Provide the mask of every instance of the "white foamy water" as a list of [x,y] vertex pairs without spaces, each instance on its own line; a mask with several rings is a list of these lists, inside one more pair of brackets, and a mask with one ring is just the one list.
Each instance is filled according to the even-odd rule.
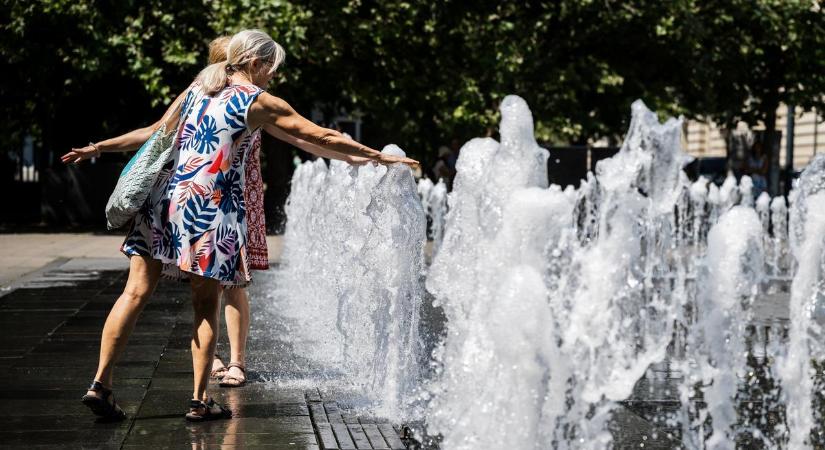
[[[572,201],[558,189],[547,189],[545,165],[548,152],[535,144],[531,113],[521,98],[509,96],[502,103],[501,144],[489,138],[471,140],[461,149],[443,244],[430,269],[428,286],[444,309],[448,322],[447,339],[435,353],[441,376],[429,389],[433,398],[427,416],[428,430],[444,434],[444,448],[531,448],[542,433],[541,412],[544,403],[549,366],[557,358],[544,343],[553,339],[553,320],[544,280],[548,254],[571,224]],[[502,247],[511,250],[502,254]]]
[[[437,376],[429,387],[430,403],[426,418],[429,433],[443,435],[443,449],[552,448],[608,448],[614,444],[610,424],[623,401],[641,394],[635,391],[640,380],[668,367],[684,379],[675,392],[644,395],[675,395],[683,407],[661,421],[679,430],[686,448],[731,448],[742,432],[761,440],[760,430],[740,423],[737,395],[747,372],[747,355],[754,345],[747,339],[766,270],[787,277],[787,268],[765,256],[767,243],[774,254],[787,247],[786,228],[782,212],[783,199],[753,198],[751,179],[728,176],[720,189],[703,178],[691,184],[681,170],[687,159],[681,150],[681,121],[672,119],[662,123],[640,102],[634,103],[631,125],[620,153],[599,163],[595,174],[589,174],[578,190],[544,186],[542,154],[530,136],[532,120],[521,100],[510,96],[502,109],[501,144],[489,138],[470,140],[462,149],[448,214],[444,242],[433,263],[426,285],[448,316],[446,337],[436,352]],[[771,355],[776,355],[776,342],[769,343]]]
[[434,186],[430,193],[429,206],[429,210],[432,221],[432,233],[433,247],[432,254],[434,255],[438,253],[444,237],[444,230],[446,223],[446,216],[448,208],[448,197],[446,184],[442,179]]
[[789,342],[780,367],[785,404],[788,405],[787,418],[789,437],[788,448],[811,448],[810,435],[816,425],[821,426],[823,418],[812,406],[815,390],[811,360],[823,361],[825,357],[825,330],[823,330],[825,301],[825,155],[818,155],[803,172],[796,187],[791,212],[791,248],[798,267],[792,283]]
[[[690,363],[680,365],[689,382],[682,385],[682,401],[688,403],[695,383],[702,383],[707,408],[699,410],[692,425],[698,430],[698,437],[686,428],[686,439],[694,448],[727,449],[735,439],[737,416],[735,399],[741,379],[745,379],[747,349],[745,337],[753,316],[752,305],[758,293],[758,288],[763,276],[763,254],[762,225],[756,212],[748,206],[735,206],[722,215],[718,223],[712,227],[708,236],[706,262],[698,280],[699,285],[694,322],[689,325],[688,342],[691,354]],[[705,424],[709,414],[712,419],[712,428],[708,429]],[[702,441],[709,433],[710,437],[703,445]]]
[[[544,163],[532,137],[532,118],[523,112],[527,106],[518,98],[519,109],[502,108],[501,145],[490,139],[471,140],[462,150],[448,217],[444,244],[433,264],[427,286],[444,307],[448,320],[448,336],[438,356],[443,376],[431,387],[434,397],[428,417],[429,430],[444,434],[444,448],[500,448],[505,443],[492,440],[490,430],[501,430],[502,439],[520,436],[514,448],[545,448],[550,441],[560,448],[602,448],[612,440],[606,426],[617,401],[627,398],[650,364],[662,360],[673,331],[672,322],[678,303],[665,296],[647,297],[643,292],[662,261],[656,252],[663,240],[653,238],[672,234],[669,214],[684,187],[680,173],[684,157],[679,148],[680,122],[675,120],[662,124],[639,102],[634,105],[632,126],[622,150],[613,158],[600,162],[596,174],[583,185],[574,206],[571,193],[546,187]],[[520,303],[510,300],[514,291],[522,295]],[[525,315],[523,302],[531,306],[532,316]],[[651,241],[639,240],[639,236],[651,236]]]
[[433,242],[432,255],[437,253],[441,245],[443,239],[446,216],[448,208],[448,196],[446,183],[441,178],[435,186],[428,178],[422,178],[418,183],[418,192],[422,202],[422,206],[430,222],[430,236]]
[[[327,369],[319,374],[319,383],[329,379],[339,386],[348,386],[364,395],[372,413],[397,420],[409,418],[420,376],[421,343],[418,334],[419,308],[423,297],[422,272],[426,220],[410,169],[402,165],[353,167],[334,160],[328,168],[322,159],[300,165],[293,176],[293,189],[286,209],[288,217],[278,295],[273,305],[286,317],[292,320],[290,339],[298,352]],[[384,151],[391,154],[404,155],[397,146],[388,146]]]
[[[783,197],[754,199],[751,179],[728,176],[720,188],[703,178],[691,183],[681,169],[687,160],[681,148],[681,120],[661,121],[640,102],[633,103],[631,124],[619,154],[598,164],[578,188],[547,186],[546,151],[536,144],[531,113],[523,99],[508,95],[501,104],[500,142],[490,138],[472,139],[462,147],[452,191],[423,179],[417,187],[406,167],[349,167],[343,164],[305,163],[296,172],[287,212],[290,218],[285,238],[282,302],[276,306],[295,323],[289,334],[294,348],[322,367],[318,380],[342,380],[368,397],[373,413],[398,420],[424,417],[428,435],[442,435],[441,449],[599,449],[627,445],[617,424],[640,412],[627,405],[663,400],[677,405],[646,418],[654,428],[646,438],[670,438],[669,445],[693,449],[732,448],[743,439],[772,448],[805,448],[806,434],[821,421],[810,406],[816,387],[811,376],[810,358],[825,358],[820,322],[825,279],[825,157],[818,158],[804,173],[788,204]],[[435,252],[425,285],[447,318],[442,340],[436,347],[424,393],[415,396],[423,372],[419,326],[421,304],[425,213],[429,216]],[[766,402],[782,392],[788,408],[788,428],[769,429],[766,403],[752,411],[743,402],[752,385],[753,358],[765,364],[765,373],[776,373],[770,361],[781,360],[780,388],[753,394]],[[781,325],[760,323],[756,304],[765,297],[779,302],[792,274],[790,343],[781,342]],[[417,410],[416,398],[426,403],[426,410]]]

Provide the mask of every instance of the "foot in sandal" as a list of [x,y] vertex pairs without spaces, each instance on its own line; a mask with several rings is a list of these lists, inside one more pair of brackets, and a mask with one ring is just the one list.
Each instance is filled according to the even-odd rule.
[[199,422],[220,419],[227,419],[232,417],[231,411],[216,402],[211,397],[205,402],[194,399],[190,400],[189,412],[185,416],[186,420],[192,422]]
[[228,369],[222,361],[221,357],[216,353],[213,360],[212,368],[210,374],[210,378],[217,380],[222,379],[227,373]]
[[234,362],[227,365],[228,371],[219,384],[220,387],[240,387],[246,384],[245,368],[243,364]]
[[104,421],[120,421],[126,418],[126,414],[119,406],[115,400],[112,390],[104,387],[100,381],[94,380],[92,384],[89,388],[86,395],[83,396],[81,400],[83,404],[90,408],[93,413],[98,416]]

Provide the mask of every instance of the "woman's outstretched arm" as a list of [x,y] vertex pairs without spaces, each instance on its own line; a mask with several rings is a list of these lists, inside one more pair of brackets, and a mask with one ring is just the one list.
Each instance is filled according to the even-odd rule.
[[294,110],[288,103],[281,99],[264,92],[258,98],[250,107],[247,113],[247,123],[250,128],[255,128],[269,124],[281,130],[287,134],[329,151],[344,155],[363,157],[376,162],[384,164],[402,163],[412,166],[418,166],[418,161],[408,158],[389,155],[377,151],[344,136],[337,131],[321,127],[303,117]]
[[266,132],[276,138],[297,147],[302,150],[319,157],[344,161],[352,165],[362,165],[370,161],[370,158],[343,154],[325,149],[319,146],[303,140],[289,134],[275,126],[270,124],[262,126]]
[[137,149],[150,138],[153,133],[159,129],[164,122],[167,122],[167,128],[172,117],[178,111],[187,91],[184,91],[175,99],[161,118],[153,124],[146,127],[133,130],[122,135],[80,148],[72,148],[70,152],[61,156],[62,163],[78,163],[84,160],[99,156],[104,152],[123,152],[132,151]]

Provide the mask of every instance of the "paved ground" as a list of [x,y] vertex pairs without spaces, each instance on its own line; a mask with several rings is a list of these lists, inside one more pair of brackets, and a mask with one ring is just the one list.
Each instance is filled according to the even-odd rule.
[[[43,249],[47,244],[34,237],[17,235],[17,240],[5,235],[2,242],[3,275],[12,281],[0,295],[0,379],[4,420],[0,421],[0,448],[53,449],[76,448],[221,448],[321,449],[336,448],[405,448],[396,426],[354,414],[331,393],[308,386],[284,389],[263,381],[273,375],[249,370],[250,383],[239,389],[211,389],[216,399],[232,408],[233,419],[202,424],[187,424],[183,419],[191,392],[191,358],[189,348],[191,317],[187,284],[164,281],[147,307],[116,370],[116,396],[130,417],[118,424],[99,424],[79,401],[95,370],[101,327],[111,304],[124,286],[126,258],[65,258],[72,255],[104,252],[119,239],[37,235],[51,243],[49,256],[40,255],[32,246]],[[254,342],[249,352],[263,354],[262,349],[280,348],[273,334],[253,329]],[[26,255],[26,267],[17,268],[7,260],[18,251]],[[10,273],[21,273],[41,262],[47,265],[24,277],[14,278]],[[295,357],[286,351],[269,352],[267,357],[288,360]],[[264,303],[252,301],[253,313]],[[6,242],[15,245],[14,251],[5,246]],[[227,351],[225,341],[218,348]]]
[[[189,350],[191,311],[187,284],[163,281],[142,316],[116,372],[116,396],[130,417],[119,424],[98,424],[79,400],[94,373],[103,320],[125,281],[128,260],[117,252],[122,237],[75,234],[0,235],[0,384],[0,399],[5,417],[0,422],[0,448],[52,449],[85,448],[147,448],[238,449],[242,448],[305,449],[405,448],[397,426],[355,414],[353,393],[313,384],[324,368],[294,352],[288,336],[290,328],[271,301],[271,290],[278,280],[272,271],[262,273],[250,289],[253,318],[249,346],[250,383],[241,389],[211,389],[217,400],[229,406],[235,415],[232,420],[188,425],[183,419],[191,392],[191,358]],[[632,400],[617,409],[611,428],[618,448],[676,448],[667,428],[654,425],[660,414],[679,406],[675,399],[654,392],[675,392],[674,385],[682,380],[665,365],[651,368],[651,377],[640,380]],[[787,318],[787,288],[757,304],[757,318]],[[281,239],[273,236],[269,243],[273,265],[280,257]],[[223,332],[218,352],[229,353]]]
[[[24,275],[37,270],[57,260],[77,258],[112,259],[120,259],[125,265],[127,260],[118,250],[123,241],[123,235],[109,235],[85,233],[29,233],[27,234],[0,234],[0,287],[6,286],[18,280]],[[280,236],[268,236],[268,245],[270,253],[270,260],[275,263],[279,260],[282,247],[282,240]]]

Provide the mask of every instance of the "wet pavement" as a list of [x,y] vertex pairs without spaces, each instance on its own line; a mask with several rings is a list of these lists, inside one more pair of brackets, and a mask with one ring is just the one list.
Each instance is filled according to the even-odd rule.
[[[211,386],[210,393],[233,411],[233,419],[193,425],[183,420],[192,388],[190,345],[191,315],[188,284],[163,280],[144,311],[115,373],[115,394],[129,418],[121,423],[99,423],[79,400],[95,371],[103,321],[126,281],[126,258],[56,258],[39,271],[20,277],[0,291],[0,380],[5,388],[0,391],[6,419],[0,422],[0,448],[53,449],[83,448],[302,449],[398,449],[416,445],[412,440],[402,440],[399,426],[378,418],[364,416],[356,393],[337,390],[334,383],[312,385],[326,369],[296,353],[289,338],[290,328],[270,296],[277,277],[274,271],[263,272],[250,289],[252,320],[248,350],[248,385],[229,390]],[[679,427],[661,422],[680,408],[676,394],[683,378],[665,363],[654,365],[638,383],[631,398],[617,407],[610,428],[618,448],[679,448]],[[787,321],[787,286],[782,284],[755,305],[755,322]],[[442,316],[425,301],[423,322],[430,325],[421,334],[433,342],[444,326]],[[218,352],[227,356],[228,347],[222,323]]]
[[[190,345],[191,319],[188,284],[163,281],[145,309],[115,372],[115,396],[129,417],[121,423],[99,423],[80,401],[95,372],[101,329],[111,305],[121,292],[127,275],[122,260],[60,260],[0,293],[0,380],[5,388],[0,391],[5,418],[0,421],[0,448],[52,449],[85,448],[119,449],[146,448],[237,449],[245,448],[304,449],[406,448],[399,436],[399,427],[378,419],[358,416],[336,401],[335,395],[312,387],[279,387],[265,381],[273,375],[250,365],[247,385],[241,388],[220,388],[210,385],[210,394],[233,411],[233,419],[191,425],[183,420],[192,390]],[[253,331],[254,343],[250,342],[250,354],[257,348],[279,348],[276,342],[266,342],[268,334]],[[218,351],[228,354],[224,332]],[[260,306],[252,299],[253,317]],[[292,357],[286,351],[281,358]]]

